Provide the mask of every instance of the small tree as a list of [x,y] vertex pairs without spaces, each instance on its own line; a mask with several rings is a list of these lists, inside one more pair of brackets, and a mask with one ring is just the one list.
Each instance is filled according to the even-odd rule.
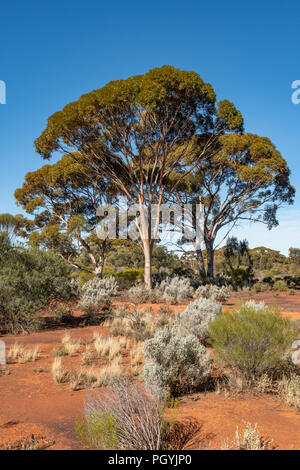
[[15,191],[15,196],[19,205],[29,214],[34,214],[34,219],[29,223],[23,224],[23,236],[28,237],[30,244],[58,251],[61,257],[69,264],[77,269],[86,271],[101,278],[106,255],[116,244],[116,240],[111,240],[105,235],[99,238],[94,231],[98,221],[97,210],[100,205],[116,201],[113,190],[104,178],[97,177],[92,181],[83,166],[78,155],[66,155],[54,165],[46,165],[34,172],[27,173],[23,186]]
[[225,263],[224,261],[225,274],[230,278],[232,286],[235,289],[249,283],[253,277],[253,262],[249,251],[248,244],[247,240],[239,241],[236,237],[227,238],[227,242],[225,246],[224,253]]

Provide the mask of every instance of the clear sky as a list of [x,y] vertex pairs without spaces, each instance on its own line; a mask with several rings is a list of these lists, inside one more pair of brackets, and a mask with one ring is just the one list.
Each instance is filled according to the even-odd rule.
[[237,1],[165,0],[147,2],[127,0],[101,1],[52,0],[47,2],[29,1],[1,2],[0,49],[0,79],[7,83],[7,105],[0,105],[0,151],[1,163],[0,212],[21,213],[14,201],[13,191],[22,184],[26,172],[34,170],[44,163],[34,151],[33,142],[44,128],[48,117],[67,103],[76,99],[83,93],[102,86],[108,81],[146,72],[150,68],[168,64],[187,70],[195,70],[215,88],[219,99],[226,98],[234,102],[244,115],[246,131],[270,137],[287,160],[292,172],[291,181],[298,190],[294,207],[283,208],[279,214],[280,227],[270,232],[256,225],[242,227],[235,233],[240,237],[247,237],[251,247],[263,245],[286,252],[290,246],[300,247],[300,178],[299,143],[300,105],[293,105],[291,99],[293,80],[300,80],[300,55],[299,51],[300,11],[299,1],[290,0],[280,2],[257,0],[245,2]]

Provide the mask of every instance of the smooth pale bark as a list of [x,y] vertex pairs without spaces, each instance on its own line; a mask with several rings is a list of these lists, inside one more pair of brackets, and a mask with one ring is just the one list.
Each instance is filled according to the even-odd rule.
[[145,287],[148,289],[152,289],[152,249],[153,245],[152,240],[146,239],[147,240],[143,240],[144,256],[145,261],[144,268],[144,277]]

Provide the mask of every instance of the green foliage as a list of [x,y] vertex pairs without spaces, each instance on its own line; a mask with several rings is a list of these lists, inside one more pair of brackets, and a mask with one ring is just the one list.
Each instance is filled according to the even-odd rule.
[[275,282],[273,286],[273,290],[278,291],[288,291],[288,286],[286,282],[282,280],[279,280]]
[[95,411],[82,419],[77,419],[75,423],[75,431],[78,438],[88,449],[95,450],[113,450],[117,449],[117,417],[111,413],[103,411]]
[[232,238],[228,238],[224,251],[225,263],[224,262],[225,273],[230,279],[232,285],[235,290],[239,287],[242,287],[249,284],[253,277],[253,262],[249,251],[248,244],[247,240],[239,241],[234,237],[230,237]]
[[70,300],[73,296],[72,288],[70,284],[70,269],[55,253],[36,250],[27,250],[19,248],[11,248],[5,255],[0,257],[0,329],[5,332],[18,333],[25,331],[35,330],[40,328],[42,320],[37,313],[43,308],[53,299],[62,300]]
[[291,347],[293,340],[297,338],[297,327],[288,319],[281,318],[279,314],[265,307],[263,308],[245,304],[235,311],[233,315],[225,312],[210,323],[210,337],[212,345],[218,357],[225,365],[238,370],[247,378],[262,374],[278,364],[287,350]]
[[253,285],[252,289],[253,291],[258,293],[261,292],[265,292],[269,290],[270,288],[270,287],[267,283],[261,282],[257,282]]

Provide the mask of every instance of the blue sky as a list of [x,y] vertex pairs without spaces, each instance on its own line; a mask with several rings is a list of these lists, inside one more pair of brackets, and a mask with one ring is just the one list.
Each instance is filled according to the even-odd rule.
[[142,73],[153,67],[170,64],[183,69],[196,71],[215,88],[219,99],[228,98],[243,112],[246,131],[270,137],[287,160],[292,172],[291,180],[298,191],[294,207],[283,208],[279,214],[280,226],[271,232],[257,225],[239,227],[236,234],[249,240],[251,247],[263,245],[286,252],[290,246],[300,246],[300,164],[299,160],[300,142],[299,130],[300,118],[300,106],[291,103],[292,82],[300,78],[299,36],[300,24],[300,3],[293,0],[285,2],[259,1],[255,0],[250,2],[188,0],[184,2],[155,0],[148,2],[115,0],[114,2],[54,0],[50,2],[27,1],[1,2],[0,51],[0,80],[5,80],[7,87],[7,105],[0,105],[0,149],[1,165],[0,212],[20,212],[14,201],[13,191],[22,184],[25,173],[36,169],[44,163],[34,151],[33,142],[43,129],[49,116],[84,93],[102,86],[111,80]]

